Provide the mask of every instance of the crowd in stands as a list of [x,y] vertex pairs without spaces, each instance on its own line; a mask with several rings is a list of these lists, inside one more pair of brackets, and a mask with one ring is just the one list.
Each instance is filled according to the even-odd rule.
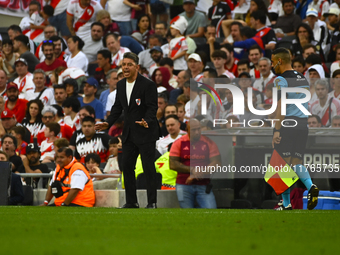
[[[43,5],[37,1],[30,1],[28,16],[23,18],[21,22],[8,27],[7,35],[2,35],[0,65],[0,109],[1,113],[0,132],[2,139],[1,149],[13,164],[13,172],[48,172],[47,167],[41,167],[40,163],[54,162],[56,152],[60,147],[69,146],[78,160],[86,165],[90,173],[99,173],[101,168],[106,173],[120,173],[119,156],[122,147],[120,137],[124,124],[121,117],[107,133],[95,131],[95,123],[106,119],[115,103],[117,82],[124,78],[121,62],[126,51],[138,54],[140,67],[138,72],[156,83],[158,91],[158,108],[157,115],[163,136],[157,143],[156,156],[169,155],[170,145],[186,133],[186,123],[191,118],[198,118],[202,131],[217,128],[259,126],[271,127],[271,122],[263,119],[275,119],[275,112],[269,116],[257,116],[250,111],[247,104],[248,88],[251,88],[253,107],[259,110],[269,109],[273,102],[273,91],[276,75],[272,72],[271,53],[275,48],[286,47],[291,53],[293,69],[305,75],[309,81],[312,98],[309,103],[309,110],[312,114],[308,119],[309,127],[340,128],[340,1],[315,0],[297,1],[231,0],[176,0],[170,5],[158,0],[99,0],[54,0]],[[241,116],[233,114],[233,95],[229,89],[217,89],[218,97],[208,87],[213,87],[217,80],[237,87],[244,93],[245,114]],[[225,126],[213,127],[212,119],[225,119],[229,122]],[[207,101],[207,112],[202,112],[201,102],[204,95]],[[198,10],[197,5],[211,3],[205,11]],[[173,180],[168,183],[163,181],[164,188],[175,188]],[[248,123],[252,119],[262,119],[259,123]]]

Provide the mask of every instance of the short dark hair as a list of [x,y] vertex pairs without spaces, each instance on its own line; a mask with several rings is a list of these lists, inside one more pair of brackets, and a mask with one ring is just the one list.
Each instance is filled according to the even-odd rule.
[[248,59],[240,59],[242,60],[238,61],[237,66],[240,66],[246,64],[248,68],[250,68],[250,64]]
[[169,104],[165,106],[164,110],[168,107],[175,107],[176,109],[176,111],[178,111],[177,106],[174,104]]
[[263,53],[261,47],[257,44],[255,44],[251,46],[248,50],[249,53],[251,51],[249,50],[254,50],[255,49],[259,50],[260,54]]
[[206,25],[208,26],[204,27],[204,33],[206,33],[207,32],[209,27],[215,28],[216,30],[216,27],[210,24],[211,25]]
[[60,126],[59,124],[55,122],[53,122],[45,124],[46,128],[50,128],[48,129],[52,132],[54,132],[54,136],[57,136],[60,132]]
[[63,116],[64,118],[64,113],[62,107],[57,104],[52,104],[54,105],[50,105],[57,110],[57,115],[56,113],[57,116],[62,118]]
[[265,12],[261,10],[259,10],[252,12],[250,15],[251,18],[252,16],[255,20],[259,20],[261,23],[262,24],[266,24],[266,19],[267,17]]
[[166,58],[162,58],[159,64],[160,66],[169,65],[171,67],[175,66],[174,65],[174,63],[172,59],[167,57]]
[[87,155],[86,155],[85,159],[85,163],[89,163],[91,159],[96,163],[99,165],[100,165],[101,161],[101,159],[99,155],[95,153],[91,153]]
[[75,100],[73,97],[69,97],[62,103],[62,107],[71,107],[73,112],[79,112],[79,110],[81,106],[79,100]]
[[101,22],[97,21],[95,23],[94,21],[91,25],[91,28],[92,30],[93,26],[100,26],[101,27],[103,31],[105,31],[105,27]]
[[292,3],[295,7],[295,4],[294,0],[282,0],[282,6],[287,3]]
[[3,143],[5,139],[5,138],[9,138],[12,139],[13,143],[15,147],[16,150],[17,146],[17,139],[13,136],[10,134],[5,134],[1,139],[2,143],[3,145]]
[[85,44],[83,40],[79,37],[75,35],[76,36],[71,36],[70,38],[72,39],[74,43],[78,42],[78,49],[81,50],[83,49],[81,48],[83,48]]
[[233,21],[230,25],[230,27],[236,25],[239,27],[240,30],[243,26],[242,23],[241,23],[238,21]]
[[241,27],[240,30],[240,35],[245,37],[247,38],[251,38],[255,36],[256,32],[254,31],[255,30],[247,26],[243,26],[245,27]]
[[135,53],[131,52],[126,52],[125,54],[124,52],[123,58],[127,58],[132,59],[135,63],[137,66],[139,63],[139,59],[137,55]]
[[180,122],[178,116],[173,114],[174,115],[169,115],[166,117],[165,118],[165,123],[168,119],[172,118],[178,121],[179,122]]
[[91,115],[93,115],[95,117],[96,116],[95,111],[93,107],[89,105],[86,105],[82,107],[79,109],[79,111],[84,109],[85,110]]
[[118,41],[119,39],[119,35],[115,33],[107,33],[103,38],[102,40],[104,48],[105,47],[107,47],[106,40],[107,42],[107,38],[111,36],[115,38],[114,39]]
[[15,32],[17,32],[21,34],[22,34],[22,28],[21,30],[20,26],[16,25],[12,25],[8,27],[7,31],[12,30]]
[[48,17],[52,17],[54,14],[54,8],[50,5],[46,5],[43,7],[43,11]]
[[13,42],[9,39],[4,39],[3,38],[2,43],[3,46],[7,44],[13,46]]
[[29,6],[32,5],[37,5],[39,10],[41,10],[41,6],[40,2],[34,0],[30,2],[29,5]]
[[165,103],[167,103],[169,99],[168,94],[164,92],[160,92],[162,93],[158,93],[158,98],[163,98]]
[[317,54],[313,54],[315,53],[311,54],[306,58],[305,62],[312,65],[319,64],[321,65],[322,64],[322,60],[320,56]]
[[162,21],[158,21],[157,23],[156,21],[156,25],[161,24],[163,24],[165,29],[167,29],[168,26],[166,22]]
[[228,43],[229,44],[226,44],[222,45],[220,49],[224,48],[230,53],[231,53],[235,50],[234,49],[233,45],[232,45]]
[[64,152],[67,157],[72,156],[73,156],[73,150],[71,148],[67,147],[61,147],[63,148],[59,148],[57,152],[60,153]]
[[225,52],[221,50],[216,50],[212,53],[211,57],[214,58],[220,58],[227,59],[227,56]]
[[104,57],[102,58],[109,59],[109,63],[113,62],[112,61],[112,55],[110,51],[106,49],[102,49],[104,50],[99,50],[97,53],[97,55],[100,54]]
[[28,48],[30,47],[29,42],[29,38],[25,35],[22,34],[17,36],[13,39],[16,41],[21,42],[24,46]]
[[85,122],[90,122],[94,124],[96,123],[95,118],[94,118],[90,116],[86,116],[86,118],[85,116],[82,122],[84,123]]
[[318,123],[322,123],[321,120],[320,116],[313,114],[311,115],[310,116],[309,114],[308,119],[310,118],[314,118],[312,117],[316,118],[316,119]]
[[163,39],[161,35],[155,34],[153,34],[149,36],[149,40],[152,39],[157,39],[159,42],[160,43],[162,44]]
[[296,62],[297,62],[303,65],[304,67],[305,65],[305,61],[302,56],[296,56],[292,61],[292,65]]
[[217,71],[215,69],[211,68],[206,68],[208,69],[204,69],[203,72],[208,72],[208,77],[211,78],[216,78],[217,76]]
[[44,47],[47,46],[52,46],[53,50],[55,48],[54,44],[52,40],[47,40],[42,42],[42,46],[40,47],[42,47],[42,51],[44,51]]
[[13,131],[17,134],[21,136],[21,139],[24,139],[25,138],[26,130],[23,126],[16,126],[12,128],[12,132]]
[[112,137],[109,141],[109,145],[116,144],[120,143],[119,142],[119,141],[118,137]]
[[310,43],[307,44],[302,47],[302,53],[304,53],[306,49],[313,48],[316,53],[317,51],[317,50],[316,46]]
[[338,75],[340,75],[340,69],[338,69],[334,71],[332,75],[332,78],[334,78]]

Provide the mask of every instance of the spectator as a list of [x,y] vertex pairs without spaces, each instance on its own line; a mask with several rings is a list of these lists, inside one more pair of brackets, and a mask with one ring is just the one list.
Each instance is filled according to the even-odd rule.
[[44,124],[42,122],[42,116],[41,112],[42,112],[44,106],[42,102],[38,99],[30,100],[27,104],[26,113],[25,117],[22,122],[22,125],[28,129],[30,133],[30,143],[34,142],[33,141],[33,138],[37,137],[37,135],[41,129],[42,129]]
[[236,77],[238,76],[237,69],[237,64],[239,60],[234,57],[234,49],[232,45],[230,44],[223,44],[220,49],[226,53],[226,57],[227,57],[225,66],[224,67],[225,69],[231,73]]
[[15,68],[13,68],[14,64],[18,57],[14,54],[13,45],[12,41],[10,40],[3,40],[2,43],[2,55],[0,58],[0,70],[1,70],[6,74],[8,78],[12,78],[16,75]]
[[328,94],[329,88],[327,81],[323,79],[320,79],[315,82],[315,91],[317,96],[317,100],[316,100],[312,103],[310,103],[310,112],[313,114],[318,115],[321,119],[321,124],[326,127],[329,127],[331,124],[331,118],[332,118],[337,115],[340,115],[340,102],[339,100],[335,98],[331,98]]
[[231,10],[227,3],[221,0],[215,0],[214,2],[213,0],[213,5],[209,8],[208,13],[208,18],[211,22],[211,26],[212,24],[217,30],[217,37],[224,37],[223,31],[221,25],[223,20],[226,19],[231,19]]
[[305,66],[305,62],[303,58],[300,56],[298,56],[293,59],[292,60],[292,66],[294,70],[299,72],[303,74],[304,74],[305,70],[306,70]]
[[110,153],[109,158],[107,162],[103,171],[104,173],[109,174],[119,174],[121,173],[118,162],[118,155],[119,151],[118,150],[122,148],[122,143],[120,137],[114,137],[110,139],[109,144],[109,151]]
[[59,138],[55,140],[54,143],[54,149],[56,153],[60,148],[66,147],[69,147],[69,141],[67,139],[63,138]]
[[[66,12],[67,12],[66,23],[69,30],[72,36],[77,36],[85,40],[91,36],[90,28],[92,23],[96,21],[96,13],[102,9],[101,5],[96,1],[81,0],[79,1],[70,1],[68,4]],[[91,10],[90,12],[87,10]]]
[[331,126],[333,128],[340,128],[340,116],[338,115],[339,116],[334,116],[331,123],[332,123]]
[[170,74],[168,69],[165,67],[159,67],[153,72],[152,79],[155,83],[157,86],[158,93],[165,91],[169,92],[167,94],[173,90],[173,87],[169,85]]
[[70,140],[75,130],[75,127],[72,127],[64,123],[64,113],[62,107],[58,105],[55,104],[51,106],[53,107],[57,110],[56,119],[55,117],[56,122],[60,125],[60,135],[59,133],[58,137],[63,137],[69,140]]
[[25,116],[26,106],[28,102],[26,99],[20,99],[19,96],[19,90],[17,84],[13,82],[11,82],[7,84],[7,95],[8,99],[5,104],[5,110],[10,110],[15,114],[16,120],[20,123],[21,123]]
[[312,114],[314,115],[309,115],[308,118],[308,127],[311,128],[321,128],[322,126],[321,122],[321,118],[317,115]]
[[330,97],[335,98],[340,100],[340,68],[333,73],[331,81],[332,83],[332,87],[333,89],[329,94]]
[[[93,207],[95,203],[95,195],[93,189],[93,184],[88,172],[84,166],[75,160],[73,156],[73,151],[69,148],[63,147],[57,151],[56,155],[57,168],[48,188],[45,198],[44,205],[48,205],[53,196],[52,190],[51,186],[54,186],[56,180],[62,182],[62,187],[63,192],[62,196],[56,197],[54,201],[54,205],[59,206],[72,206]],[[70,167],[66,170],[65,168],[66,166]],[[60,176],[64,176],[63,178]]]
[[318,19],[318,13],[315,9],[311,8],[309,9],[308,9],[306,13],[307,19],[308,24],[313,31],[314,37],[314,38],[318,43],[318,44],[322,49],[324,53],[326,49],[326,46],[329,34],[328,33],[327,25],[325,22]]
[[98,100],[102,102],[104,110],[104,116],[108,116],[110,113],[111,109],[114,104],[116,96],[117,91],[116,91],[118,79],[117,75],[118,71],[117,69],[113,69],[108,72],[106,80],[109,87],[108,89],[101,93],[100,99]]
[[237,70],[238,74],[245,73],[249,73],[251,71],[250,66],[249,60],[247,59],[241,59],[237,64]]
[[55,122],[50,122],[52,123],[47,123],[44,132],[44,134],[46,138],[45,140],[41,142],[41,159],[42,163],[46,163],[53,162],[54,160],[55,155],[54,146],[54,142],[57,138],[57,136],[60,132],[60,126],[59,124]]
[[[34,42],[31,40],[25,35],[23,33],[21,29],[18,25],[11,25],[7,30],[9,38],[13,43],[14,46],[14,40],[17,36],[21,35],[20,40],[21,40],[25,41],[23,42],[26,47],[26,50],[28,50],[33,54],[35,54],[36,47]],[[24,37],[21,36],[26,36],[26,38]],[[21,49],[24,50],[24,48]],[[14,50],[15,52],[17,51],[15,50]],[[28,38],[28,42],[27,40]],[[28,57],[28,54],[27,55]]]
[[149,16],[147,15],[149,14],[144,14],[140,16],[139,15],[137,22],[137,29],[136,31],[141,33],[143,37],[142,38],[142,45],[146,48],[147,48],[147,44],[149,40],[149,36],[153,34],[154,34],[154,30],[151,30],[151,21]]
[[155,70],[156,69],[160,66],[160,62],[163,58],[163,52],[161,48],[162,47],[156,46],[149,50],[152,59],[154,62],[148,69],[149,76],[152,76]]
[[83,52],[86,56],[88,60],[88,63],[95,63],[97,59],[97,52],[103,49],[104,49],[102,38],[104,34],[104,28],[105,28],[103,24],[99,22],[95,22],[91,24],[91,37],[88,38],[84,41],[85,45]]
[[[54,27],[50,25],[47,25],[44,29],[44,31],[45,41],[49,41],[51,37],[56,36],[57,36],[57,29]],[[40,61],[41,62],[43,62],[45,59],[42,48],[43,40],[38,46],[36,50],[35,55]],[[52,41],[51,43],[53,43]]]
[[121,65],[121,62],[123,58],[124,53],[129,52],[131,51],[127,48],[123,47],[121,47],[119,39],[119,36],[116,34],[107,34],[103,39],[103,44],[105,48],[106,46],[111,53],[112,55],[112,68],[116,68]]
[[[10,194],[9,201],[9,205],[17,205],[23,201],[24,199],[24,195],[23,191],[22,182],[20,176],[16,174],[12,173],[11,174]],[[6,152],[2,151],[0,151],[0,161],[9,161],[9,157]]]
[[30,29],[31,29],[29,37],[35,43],[38,45],[45,39],[44,32],[45,27],[48,23],[48,18],[53,16],[54,11],[53,7],[49,5],[45,5],[41,11],[34,12],[31,16],[31,20]]
[[184,16],[186,19],[188,23],[187,28],[186,35],[192,38],[201,37],[205,36],[204,35],[204,27],[206,27],[206,19],[204,14],[195,10],[196,5],[194,0],[183,0],[183,8],[185,12],[181,13],[180,16]]
[[228,78],[233,79],[235,78],[234,74],[225,69],[225,66],[227,62],[227,55],[225,51],[219,50],[215,50],[212,54],[212,58],[214,66],[216,70],[218,76],[223,75],[227,76]]
[[95,119],[89,116],[88,116],[83,119],[82,124],[82,133],[84,134],[84,138],[81,138],[76,144],[76,153],[75,151],[76,158],[80,159],[81,162],[84,163],[86,155],[93,152],[99,155],[101,159],[101,162],[106,162],[109,155],[109,141],[111,137],[105,133],[102,132],[96,133],[95,128]]
[[[156,27],[155,26],[157,20],[164,22],[167,22],[168,20],[168,13],[169,5],[164,2],[162,2],[159,0],[150,0],[150,6],[152,23],[152,27]],[[158,20],[157,18],[158,15]]]
[[155,63],[153,59],[151,58],[150,49],[151,49],[156,46],[162,47],[162,37],[159,35],[154,34],[149,37],[149,41],[148,44],[149,48],[140,52],[138,55],[139,59],[139,65],[143,67],[148,68]]
[[165,110],[165,108],[168,104],[168,99],[167,95],[163,92],[158,94],[158,103],[157,118],[160,124],[160,126],[164,125],[165,120],[164,116]]
[[[165,120],[168,116],[172,115],[176,115],[176,117],[178,113],[178,109],[176,105],[172,104],[169,104],[165,107],[164,112],[164,116]],[[163,137],[167,136],[169,133],[167,128],[166,125],[164,125],[161,128],[161,132]],[[184,131],[185,129],[186,131],[186,125],[185,123],[180,121],[180,129]],[[165,122],[163,123],[165,124]]]
[[277,22],[276,20],[275,28],[279,28],[282,29],[283,33],[277,32],[276,33],[276,37],[278,38],[282,38],[286,36],[291,36],[295,35],[295,32],[299,24],[302,22],[300,16],[296,15],[294,12],[295,3],[294,0],[283,0],[282,2],[283,12],[284,10],[284,15],[278,17]]
[[266,86],[265,92],[264,92],[266,100],[265,98],[264,103],[266,105],[272,105],[273,101],[272,96],[273,98],[273,90],[274,84],[272,83],[268,83]]
[[69,126],[78,130],[79,128],[80,130],[80,122],[78,113],[80,108],[80,103],[78,100],[74,100],[74,98],[70,97],[64,101],[62,105],[64,113],[65,113],[64,122]]
[[43,41],[42,44],[42,50],[44,57],[45,55],[45,60],[42,62],[36,65],[35,69],[41,69],[45,71],[47,75],[50,75],[52,72],[54,70],[60,66],[65,66],[63,67],[67,68],[67,65],[65,61],[60,59],[56,58],[55,53],[55,46],[53,42],[54,41],[49,40],[47,41]]
[[316,80],[325,78],[325,74],[323,69],[321,65],[319,63],[308,68],[306,75],[306,78],[309,79],[310,87],[311,98],[309,102],[309,105],[317,99],[317,96],[315,92],[316,91],[315,86],[315,84]]
[[[168,42],[166,38],[166,37],[168,30],[167,31],[168,26],[166,22],[162,21],[158,21],[155,26],[155,34],[161,36],[163,40],[162,43],[162,45],[169,43]],[[149,40],[148,41],[149,43]]]
[[[190,78],[190,74],[189,71],[185,70],[186,71],[180,71],[177,76],[177,88],[171,91],[170,93],[169,102],[172,103],[172,104],[177,102],[177,100],[178,96],[184,93],[184,86],[185,82],[188,82]],[[171,79],[169,82],[170,83]]]
[[167,132],[166,133],[163,138],[159,139],[156,143],[156,148],[162,156],[164,154],[168,151],[168,146],[183,135],[187,134],[186,133],[185,131],[181,130],[180,125],[181,127],[181,124],[178,117],[174,114],[170,114],[165,117],[165,127]]
[[25,155],[26,153],[26,148],[28,144],[24,140],[26,133],[26,128],[22,126],[16,126],[11,129],[10,134],[17,139],[17,146],[16,151],[18,154],[19,155]]
[[68,98],[71,97],[78,98],[80,101],[80,96],[78,94],[78,84],[76,80],[71,78],[67,79],[63,82],[63,85],[65,88],[66,93]]
[[175,104],[177,108],[177,115],[180,122],[186,123],[186,121],[184,117],[185,117],[185,104],[181,103],[177,103]]
[[20,56],[19,58],[25,60],[28,67],[28,71],[32,73],[34,70],[36,65],[39,64],[39,60],[29,51],[28,45],[29,41],[26,35],[19,35],[15,37],[13,41],[13,48],[14,52],[17,52]]
[[104,26],[104,31],[103,36],[104,36],[109,33],[120,33],[119,28],[116,22],[112,22],[109,12],[103,9],[103,10],[98,11],[96,17],[96,21],[102,23]]
[[203,75],[202,71],[203,71],[204,66],[202,62],[202,60],[199,54],[195,53],[191,54],[190,54],[187,61],[188,61],[188,68],[191,72],[192,78],[194,78],[195,81],[200,82],[202,81]]
[[174,69],[173,62],[170,58],[162,58],[159,64],[161,67],[165,67],[169,70],[170,74],[169,84],[174,88],[177,88],[178,86],[177,80],[177,76],[174,75],[173,72]]
[[8,156],[8,161],[12,163],[12,172],[14,173],[18,173],[18,170],[22,164],[22,161],[20,157],[16,154],[17,142],[16,138],[9,134],[5,134],[1,139],[1,142],[2,146],[1,150],[5,152]]
[[64,41],[61,37],[57,36],[53,36],[49,39],[53,42],[54,46],[55,59],[56,58],[61,60],[65,60],[64,59],[66,56],[65,49],[66,51],[67,47]]
[[[201,135],[200,121],[193,119],[188,123],[188,134],[183,136],[174,142],[170,151],[170,169],[178,172],[176,183],[176,190],[181,209],[182,208],[194,208],[195,199],[196,200],[200,208],[216,208],[216,203],[214,195],[211,191],[210,180],[209,178],[201,178],[197,179],[190,176],[190,167],[198,165],[221,165],[221,158],[216,144],[208,138]],[[201,150],[202,146],[209,148],[209,156]],[[192,159],[193,157],[189,160],[187,155],[195,155],[202,160],[198,160]]]
[[249,73],[253,79],[254,78],[257,79],[261,77],[261,74],[259,68],[259,59],[263,57],[263,54],[260,47],[258,45],[254,45],[249,48],[249,56],[250,66],[251,64],[253,68],[251,69]]
[[[262,120],[266,119],[266,116],[262,115],[257,115],[252,113],[249,108],[247,101],[248,101],[248,97],[250,94],[248,96],[248,91],[246,89],[244,92],[243,90],[244,96],[244,102],[245,108],[244,115],[240,115],[240,122],[242,122],[244,123],[244,127],[248,127],[256,125],[255,124],[252,120],[254,119],[258,120]],[[258,98],[254,92],[252,92],[252,101],[254,109],[260,110],[264,110],[263,108],[258,106]]]
[[174,73],[177,74],[180,70],[187,69],[187,64],[185,60],[185,56],[187,52],[188,48],[186,40],[184,36],[183,36],[188,24],[185,18],[181,16],[176,17],[178,18],[173,19],[170,28],[171,36],[175,37],[169,42],[169,54],[170,58],[174,61],[174,69],[175,69]]
[[68,67],[76,67],[82,70],[86,73],[87,72],[88,64],[88,60],[86,56],[81,50],[83,49],[84,45],[84,41],[80,38],[77,36],[73,36],[68,39],[67,44],[68,42],[68,48],[71,53],[71,55],[67,56],[65,59],[66,62]]
[[[339,20],[339,16],[340,12],[339,8],[330,8],[332,9],[327,9],[327,10],[323,15],[323,16],[328,18],[327,27],[329,30],[330,31],[335,31],[337,28]],[[325,1],[325,2],[329,3],[326,1]]]
[[103,87],[107,84],[106,77],[110,71],[111,69],[111,61],[112,63],[111,56],[111,52],[105,49],[97,52],[97,58],[98,68],[95,69],[94,77],[95,77],[101,87]]
[[[137,39],[133,37],[133,34],[139,33],[137,31],[130,36],[119,36],[118,38],[122,47],[128,48],[130,51],[136,54],[139,54],[142,50],[143,52],[144,48],[141,44],[141,43],[136,40]],[[141,38],[142,36],[139,32],[140,36]]]
[[184,84],[184,93],[186,93],[186,91],[189,91],[189,96],[190,100],[185,104],[185,118],[188,119],[196,116],[197,114],[198,116],[198,105],[200,102],[200,97],[198,94],[198,89],[197,84],[193,84],[191,87],[189,82],[188,82]]
[[[2,98],[4,104],[5,99],[4,101],[4,97],[5,95],[7,99],[6,93],[7,79],[7,77],[5,71],[1,70],[0,71],[0,95]],[[1,109],[3,110],[3,106]]]
[[206,43],[203,43],[197,44],[196,52],[200,52],[201,51],[206,52],[209,57],[210,58],[213,51],[221,48],[220,44],[216,42],[216,28],[212,25],[208,25],[208,26],[204,28],[204,35],[206,39]]
[[[95,153],[91,153],[87,155],[86,154],[85,161],[85,166],[86,168],[89,172],[89,174],[102,174],[102,172],[99,168],[101,161],[101,159],[99,155]],[[101,178],[92,178],[93,181],[103,179]]]
[[254,82],[253,87],[259,91],[264,92],[266,90],[268,83],[273,82],[273,78],[276,77],[272,71],[271,70],[271,60],[267,58],[263,57],[258,62],[259,68],[260,74],[261,72],[261,77]]
[[131,10],[129,6],[122,1],[120,0],[101,0],[100,3],[104,9],[107,3],[107,9],[111,16],[111,20],[112,20],[118,24],[120,32],[121,35],[130,35],[132,32],[131,21]]
[[332,64],[330,68],[331,70],[331,76],[333,76],[334,72],[339,69],[340,69],[340,44],[339,44],[335,46],[333,53],[334,56],[335,54],[335,58],[332,58],[336,60],[332,63]]
[[41,69],[36,69],[33,74],[33,82],[35,86],[35,90],[29,90],[26,94],[26,99],[29,101],[34,99],[38,99],[41,100],[44,105],[50,105],[55,104],[54,93],[52,89],[50,88],[45,87],[46,81],[46,73]]
[[104,119],[103,110],[103,106],[99,100],[95,98],[95,95],[97,91],[99,85],[96,79],[92,77],[90,77],[86,80],[84,88],[84,98],[80,97],[82,98],[79,99],[81,107],[88,105],[92,106],[95,110],[96,120],[99,121],[103,119]]
[[31,0],[28,6],[28,16],[23,17],[21,21],[20,22],[19,26],[21,29],[23,34],[26,35],[27,33],[28,37],[30,33],[31,19],[32,14],[36,12],[40,12],[41,10],[41,3],[33,0],[32,2]]
[[18,86],[20,98],[24,98],[29,90],[34,90],[35,86],[33,82],[33,77],[32,73],[28,72],[28,65],[25,59],[21,58],[20,58],[15,61],[15,68],[18,75],[18,76],[14,81],[14,83]]
[[54,97],[57,105],[62,106],[63,102],[66,100],[67,96],[66,89],[64,85],[62,84],[60,85],[55,85],[53,86],[54,90]]
[[79,128],[73,134],[70,140],[70,144],[69,147],[74,151],[76,147],[75,147],[77,142],[81,139],[84,138],[84,135],[81,128],[82,122],[85,117],[89,116],[93,118],[95,118],[95,111],[92,106],[86,105],[88,106],[81,107],[79,111],[79,115],[80,125],[75,127]]

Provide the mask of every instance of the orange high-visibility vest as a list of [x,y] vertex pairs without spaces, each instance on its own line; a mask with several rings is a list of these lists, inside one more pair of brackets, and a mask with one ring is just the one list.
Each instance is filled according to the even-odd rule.
[[71,203],[86,207],[93,207],[95,203],[95,194],[93,188],[93,183],[91,178],[88,172],[85,167],[74,158],[68,165],[61,169],[58,164],[56,168],[55,180],[60,181],[65,175],[65,169],[69,169],[68,176],[63,180],[63,184],[62,188],[64,193],[61,197],[55,198],[54,202],[56,206],[60,206],[65,200],[68,195],[68,192],[71,188],[71,177],[73,173],[77,170],[82,170],[86,175],[89,181],[85,185],[83,190],[79,191],[75,199]]

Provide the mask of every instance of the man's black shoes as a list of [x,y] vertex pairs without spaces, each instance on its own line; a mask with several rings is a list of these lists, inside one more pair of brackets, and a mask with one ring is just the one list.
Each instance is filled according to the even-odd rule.
[[314,209],[317,205],[318,201],[319,190],[317,186],[314,184],[313,184],[310,189],[307,196],[308,201],[307,204],[307,209],[310,210]]
[[127,203],[125,204],[121,207],[119,208],[124,209],[139,208],[139,204],[137,203],[129,204]]
[[156,203],[153,203],[149,204],[144,208],[149,209],[156,209],[157,208],[157,204]]

